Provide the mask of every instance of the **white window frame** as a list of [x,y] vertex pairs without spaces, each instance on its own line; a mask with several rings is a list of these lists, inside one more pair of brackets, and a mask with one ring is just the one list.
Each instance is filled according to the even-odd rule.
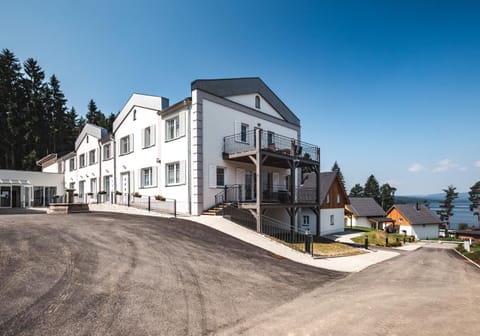
[[[156,169],[153,167],[145,167],[140,170],[140,178],[141,188],[146,188],[155,187],[156,185]],[[148,182],[146,177],[146,176],[148,176]],[[146,172],[149,175],[145,175]]]
[[91,178],[90,181],[90,192],[94,194],[95,195],[98,191],[98,179],[96,178]]
[[337,204],[340,204],[341,202],[341,200],[340,193],[337,193]]
[[326,197],[326,204],[330,204],[330,194],[327,194]]
[[[119,143],[119,154],[120,156],[129,154],[133,152],[133,134],[131,134],[120,138]],[[125,151],[124,150],[123,146],[124,148],[125,141],[127,145]]]
[[70,160],[69,158],[69,171],[74,171],[76,169],[75,164],[75,158],[71,158]]
[[[185,165],[185,161],[176,161],[174,162],[170,162],[165,164],[165,185],[168,186],[173,186],[185,184],[185,171],[184,167]],[[173,174],[173,176],[170,175]]]
[[174,117],[166,120],[165,121],[165,128],[166,126],[165,137],[166,141],[171,141],[176,139],[180,137],[180,116],[178,115]]
[[[108,143],[103,146],[103,160],[105,161],[111,159],[112,159],[112,148],[111,143]],[[106,155],[107,147],[108,149],[108,155]]]
[[330,217],[330,225],[334,225],[335,223],[334,214],[331,214]]
[[79,168],[83,168],[86,167],[85,153],[79,155]]
[[306,225],[310,225],[310,216],[306,215],[303,215],[303,225],[308,226]]
[[[155,145],[155,129],[154,125],[152,125],[147,127],[142,130],[142,149],[150,148],[151,147]],[[147,138],[147,134],[148,132],[148,136]]]
[[[216,187],[219,188],[224,188],[226,184],[225,182],[226,178],[226,171],[225,167],[217,166],[216,169],[216,179],[215,177],[216,183]],[[219,173],[221,170],[223,177],[223,184],[220,184],[219,181]]]
[[[89,158],[88,156],[89,160],[89,165],[92,165],[97,163],[96,157],[97,159],[96,153],[96,149],[93,149],[88,152]],[[93,154],[93,163],[92,160],[92,152]]]

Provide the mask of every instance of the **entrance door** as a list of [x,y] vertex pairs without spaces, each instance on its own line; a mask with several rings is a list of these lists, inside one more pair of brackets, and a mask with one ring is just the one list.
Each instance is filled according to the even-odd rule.
[[31,186],[28,186],[24,188],[24,205],[25,207],[29,207],[31,206],[31,202],[32,194],[33,191]]
[[20,186],[12,186],[12,206],[13,208],[22,206],[21,205],[20,188]]
[[104,183],[103,190],[107,193],[105,194],[106,200],[106,201],[110,201],[111,191],[111,176],[105,176],[104,179]]
[[0,207],[11,207],[11,186],[1,186],[0,189]]
[[128,196],[130,192],[130,175],[129,173],[125,173],[121,175],[122,187],[122,193],[124,201],[125,202],[129,201],[128,200]]

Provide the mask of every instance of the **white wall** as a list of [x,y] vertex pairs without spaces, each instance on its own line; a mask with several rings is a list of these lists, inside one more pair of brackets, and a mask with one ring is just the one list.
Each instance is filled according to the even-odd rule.
[[[344,231],[344,208],[339,208],[335,209],[320,209],[320,234],[322,236]],[[303,216],[309,216],[309,227],[311,233],[315,235],[317,234],[316,229],[316,216],[314,212],[307,208],[306,209],[302,209],[298,219],[299,223],[299,227],[306,229],[308,226],[304,225],[304,220]],[[330,223],[330,216],[333,215],[334,223],[332,226]]]
[[[116,130],[115,135],[115,140],[116,164],[117,170],[116,175],[116,190],[123,192],[122,181],[122,174],[129,173],[130,177],[130,184],[129,193],[139,192],[143,196],[153,196],[158,194],[158,165],[157,161],[158,157],[158,119],[157,110],[135,106],[127,113],[123,121]],[[153,174],[156,174],[154,186],[142,188],[140,181],[141,168],[153,167]],[[155,145],[145,148],[142,145],[143,129],[150,126],[154,126],[155,130]],[[120,155],[121,138],[129,135],[133,135],[133,143],[130,144],[132,150],[129,154]],[[162,107],[157,106],[158,110]]]
[[439,228],[438,224],[428,224],[424,226],[422,225],[404,226],[400,226],[400,233],[402,233],[402,230],[407,230],[407,235],[413,235],[417,239],[438,238],[439,234]]
[[[261,112],[265,113],[278,118],[283,119],[279,113],[259,94],[248,94],[244,95],[240,95],[232,96],[225,97],[228,99],[249,107]],[[258,95],[260,98],[260,108],[255,108],[255,97]]]
[[353,217],[350,221],[350,218],[348,218],[346,226],[352,226],[371,227],[371,224],[367,217],[359,217],[353,216]]
[[[176,111],[161,116],[159,124],[159,155],[161,162],[159,169],[159,188],[161,195],[167,198],[172,198],[177,200],[177,212],[189,213],[189,190],[188,186],[191,170],[189,166],[188,157],[189,150],[188,139],[189,134],[188,130],[189,108],[186,107]],[[175,162],[180,162],[181,169],[183,168],[180,184],[175,185],[167,185],[167,164]],[[180,124],[180,137],[173,140],[167,140],[166,133],[166,121],[178,117]]]
[[[203,172],[204,176],[203,187],[203,199],[204,209],[211,207],[214,203],[214,196],[220,191],[215,187],[211,187],[208,178],[208,173],[211,166],[215,166],[226,167],[226,184],[230,184],[235,183],[235,169],[238,166],[230,161],[225,161],[222,156],[223,150],[223,137],[235,134],[235,124],[239,122],[249,124],[249,131],[253,130],[259,124],[262,129],[266,131],[271,131],[284,136],[294,138],[298,138],[298,132],[295,130],[258,117],[247,114],[205,99],[203,99],[203,162]],[[283,176],[285,174],[283,169]]]
[[[85,181],[84,194],[91,192],[96,193],[98,192],[100,172],[99,159],[100,161],[100,151],[99,138],[96,137],[88,133],[83,139],[77,149],[76,154],[76,166],[77,170],[76,174],[75,193],[79,193],[79,181]],[[91,165],[90,162],[89,152],[94,149],[96,150],[96,163]],[[82,154],[85,154],[85,167],[80,168],[80,159],[79,159]],[[97,190],[91,190],[91,180],[96,178]],[[69,173],[68,180],[65,181],[68,186],[71,181],[69,179],[74,175]],[[69,164],[67,161],[67,171],[69,171]]]

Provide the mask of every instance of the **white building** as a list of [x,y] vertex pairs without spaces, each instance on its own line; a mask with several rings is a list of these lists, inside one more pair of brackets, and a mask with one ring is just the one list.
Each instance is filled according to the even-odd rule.
[[58,196],[64,196],[64,177],[63,173],[53,172],[39,172],[11,170],[0,170],[0,208],[26,207],[39,206],[45,206],[57,200]]
[[[191,85],[191,95],[169,107],[166,97],[133,94],[122,109],[113,125],[113,133],[108,135],[105,130],[93,125],[87,125],[77,140],[74,152],[64,157],[65,181],[66,187],[75,189],[81,199],[87,194],[94,199],[97,192],[120,193],[125,197],[134,193],[146,196],[159,195],[177,200],[177,211],[197,215],[221,201],[233,200],[250,215],[255,214],[258,230],[262,215],[297,226],[299,219],[299,208],[318,207],[319,190],[317,186],[309,200],[298,196],[299,171],[305,166],[318,175],[319,167],[319,149],[315,146],[300,141],[300,121],[260,78],[238,78],[240,79],[196,80]],[[57,168],[44,166],[44,171]]]
[[431,211],[428,207],[423,204],[415,203],[417,204],[394,204],[388,211],[388,217],[392,218],[397,226],[399,226],[399,233],[404,233],[407,235],[414,236],[418,239],[427,239],[438,238],[439,234],[439,225],[443,223],[438,216]]

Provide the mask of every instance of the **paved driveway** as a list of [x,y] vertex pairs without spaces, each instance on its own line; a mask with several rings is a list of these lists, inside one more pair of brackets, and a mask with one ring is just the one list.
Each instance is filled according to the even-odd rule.
[[319,288],[277,308],[240,323],[232,328],[225,329],[221,333],[231,335],[243,334],[250,335],[422,335],[478,335],[480,324],[480,270],[459,256],[452,249],[423,247],[415,251],[403,253],[399,256]]
[[115,214],[92,213],[69,215],[0,215],[0,335],[198,335],[219,332],[290,301],[297,297],[331,281],[343,278],[346,274],[297,264],[286,259],[280,259],[265,251],[199,224],[183,220]]

